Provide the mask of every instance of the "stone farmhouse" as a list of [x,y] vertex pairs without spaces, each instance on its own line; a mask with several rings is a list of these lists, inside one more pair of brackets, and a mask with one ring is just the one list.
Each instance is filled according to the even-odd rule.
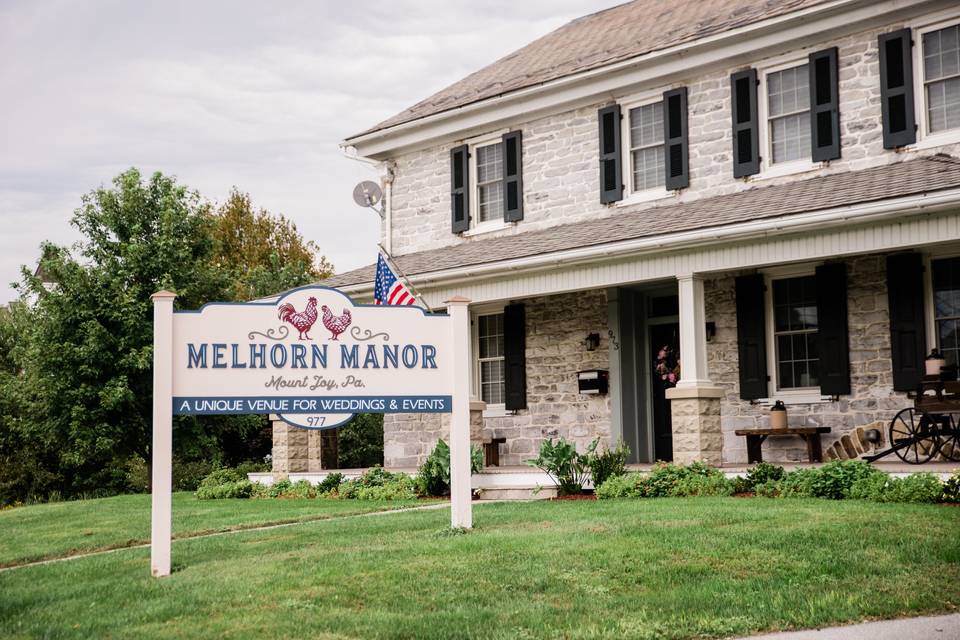
[[[436,310],[455,294],[472,299],[473,439],[498,444],[500,465],[523,465],[547,438],[629,444],[633,462],[706,460],[715,463],[745,463],[748,446],[734,430],[768,425],[772,403],[784,402],[790,426],[829,426],[823,443],[829,458],[857,428],[889,422],[918,384],[927,354],[936,347],[955,365],[960,349],[960,5],[951,0],[636,0],[573,21],[342,143],[347,152],[380,164],[385,206],[381,242],[425,301]],[[385,465],[411,468],[423,461],[446,430],[446,415],[385,415]],[[320,471],[325,435],[274,423],[275,472]],[[361,301],[372,300],[374,265],[324,280]],[[763,457],[776,461],[806,460],[804,440],[787,436],[766,441]],[[581,377],[601,393],[581,393]]]

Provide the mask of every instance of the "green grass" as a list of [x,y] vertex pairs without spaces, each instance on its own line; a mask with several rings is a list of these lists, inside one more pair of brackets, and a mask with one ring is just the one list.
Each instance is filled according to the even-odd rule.
[[[0,568],[32,561],[61,557],[84,552],[129,546],[150,541],[150,495],[126,495],[102,499],[74,501],[35,505],[0,511]],[[226,500],[199,501],[190,493],[174,493],[173,498],[173,530],[175,538],[268,524],[310,520],[409,506],[417,502],[376,502],[298,499]]]
[[0,626],[6,637],[319,638],[709,638],[950,610],[960,602],[960,508],[847,501],[691,498],[628,501],[500,503],[475,508],[476,530],[462,535],[450,534],[447,509],[399,513],[383,517],[324,521],[274,530],[184,540],[174,544],[174,575],[160,580],[149,577],[149,552],[139,549],[0,573]]

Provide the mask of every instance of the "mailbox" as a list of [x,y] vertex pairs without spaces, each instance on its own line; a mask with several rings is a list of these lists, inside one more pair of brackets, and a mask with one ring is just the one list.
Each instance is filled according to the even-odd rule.
[[580,393],[590,395],[604,395],[608,393],[609,379],[608,371],[604,370],[587,370],[578,372],[578,384]]

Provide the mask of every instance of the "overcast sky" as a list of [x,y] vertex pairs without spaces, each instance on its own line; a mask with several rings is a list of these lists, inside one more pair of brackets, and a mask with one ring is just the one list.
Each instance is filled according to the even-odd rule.
[[306,238],[315,240],[340,272],[374,261],[377,236],[377,216],[354,205],[350,196],[355,182],[376,177],[372,169],[342,156],[338,143],[578,16],[617,4],[621,0],[480,0],[457,2],[436,0],[267,2],[261,0],[132,2],[125,0],[4,0],[0,5],[0,284],[0,305],[12,299],[20,264],[35,265],[41,240],[72,244],[78,237],[68,222],[82,194],[104,184],[127,167],[170,173],[214,202],[223,200],[233,185],[250,193],[256,205],[291,218]]

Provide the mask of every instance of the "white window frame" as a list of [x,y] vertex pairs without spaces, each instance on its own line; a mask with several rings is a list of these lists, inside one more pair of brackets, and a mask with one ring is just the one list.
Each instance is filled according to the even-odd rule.
[[[624,196],[615,206],[625,206],[677,196],[678,191],[668,190],[665,185],[659,187],[641,190],[634,190],[633,183],[633,176],[632,155],[630,147],[630,109],[651,105],[663,101],[663,93],[670,88],[662,88],[633,95],[618,101],[623,119],[621,123],[621,159],[623,170]],[[666,158],[666,141],[664,140],[664,153]]]
[[821,263],[792,265],[763,269],[765,289],[764,295],[765,329],[765,338],[768,378],[768,397],[758,400],[759,404],[770,405],[777,400],[783,401],[785,405],[822,403],[831,401],[832,397],[821,395],[819,386],[787,389],[779,389],[779,369],[777,361],[773,296],[773,281],[815,275],[817,267]]
[[960,143],[960,127],[950,130],[937,133],[930,133],[928,129],[923,57],[923,34],[960,24],[960,10],[952,9],[925,18],[910,25],[913,42],[912,53],[915,111],[917,130],[917,142],[909,148],[924,149]]
[[[480,223],[479,218],[479,187],[477,161],[477,149],[502,142],[502,136],[510,130],[503,129],[498,131],[485,134],[465,141],[468,146],[469,157],[468,164],[470,187],[470,197],[468,214],[470,218],[470,226],[462,235],[467,237],[480,234],[503,230],[517,224],[505,222],[502,218]],[[504,189],[506,188],[504,179]]]
[[807,150],[807,157],[797,160],[778,163],[773,163],[772,137],[770,133],[768,98],[768,76],[774,73],[809,63],[808,54],[805,50],[801,57],[794,53],[787,57],[783,56],[766,61],[756,67],[758,79],[757,96],[758,138],[760,158],[760,172],[751,179],[772,178],[817,170],[823,167],[823,163],[812,161],[812,148]]
[[[503,315],[506,306],[501,303],[489,305],[485,305],[471,310],[471,346],[472,352],[471,356],[472,364],[471,370],[472,374],[471,379],[472,394],[477,400],[482,400],[481,387],[481,364],[479,344],[479,320],[480,316],[497,315]],[[482,417],[500,417],[513,414],[506,410],[504,402],[496,404],[486,404]]]
[[952,246],[932,248],[924,252],[923,257],[924,273],[923,271],[924,305],[926,349],[927,354],[933,349],[939,349],[939,333],[936,326],[936,316],[933,297],[932,263],[937,260],[960,257],[960,247],[953,245]]

